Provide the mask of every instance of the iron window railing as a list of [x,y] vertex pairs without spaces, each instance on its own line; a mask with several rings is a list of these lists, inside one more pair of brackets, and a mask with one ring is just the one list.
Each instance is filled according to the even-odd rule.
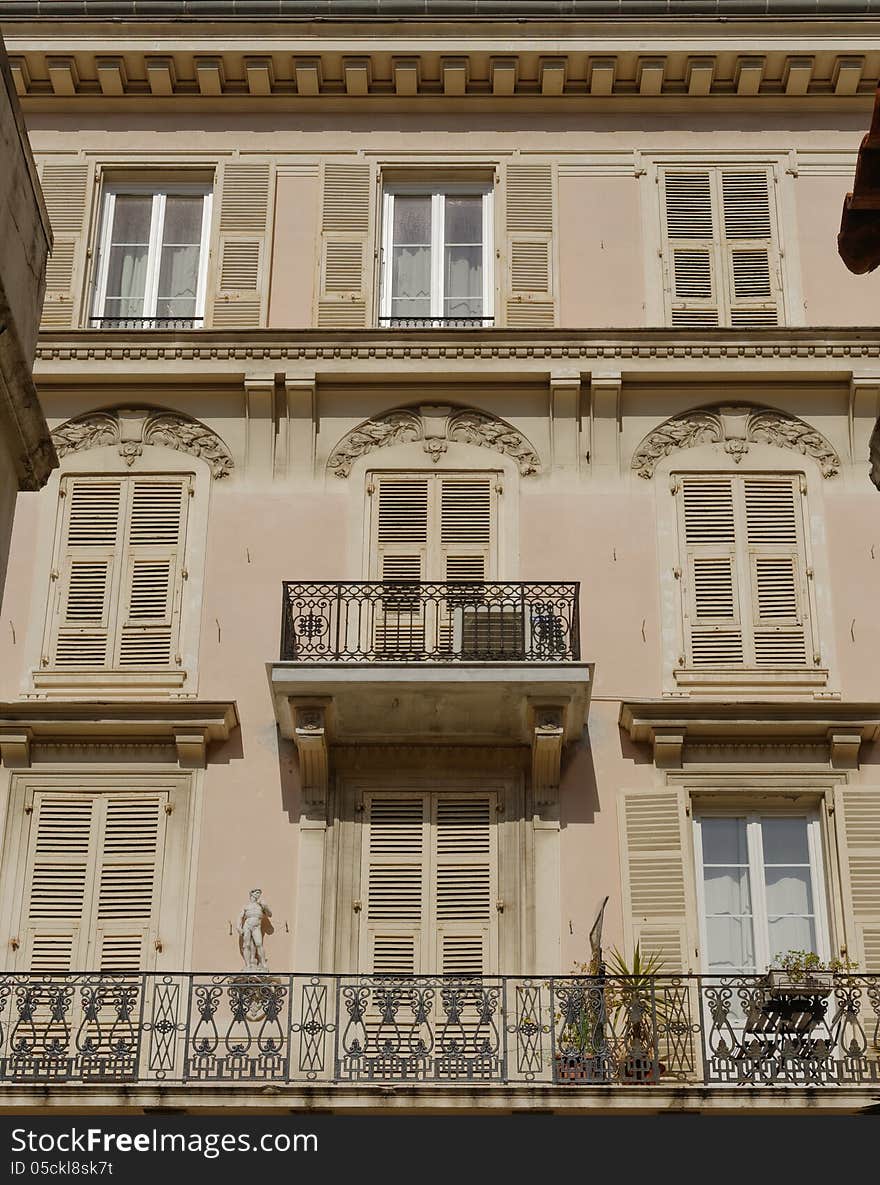
[[385,328],[429,329],[434,328],[491,328],[494,324],[494,317],[474,316],[445,317],[439,316],[415,317],[389,316],[383,316],[378,319],[379,325]]
[[3,974],[0,978],[0,1081],[24,1083],[236,1084],[246,1088],[273,1083],[391,1083],[489,1087],[520,1083],[568,1088],[627,1085],[786,1087],[880,1085],[880,975],[837,974],[827,991],[776,992],[765,976],[524,977],[520,976],[387,976],[274,973],[167,973]]
[[367,582],[283,583],[281,660],[310,663],[341,662],[570,662],[579,660],[578,583],[481,582]]
[[205,319],[201,317],[180,318],[176,317],[90,317],[90,328],[118,330],[148,330],[152,329],[173,330],[185,330],[203,328]]

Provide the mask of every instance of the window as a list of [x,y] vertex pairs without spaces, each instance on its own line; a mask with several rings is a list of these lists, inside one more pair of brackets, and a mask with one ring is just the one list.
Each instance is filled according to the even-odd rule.
[[824,958],[829,955],[818,817],[813,815],[759,814],[705,815],[695,820],[704,971],[715,974],[762,973],[779,955],[791,950],[814,951]]
[[800,476],[712,475],[678,477],[675,485],[679,522],[680,565],[677,572],[682,588],[684,651],[679,666],[692,668],[767,669],[805,668],[816,662],[810,622],[810,602]]
[[490,187],[447,186],[442,188],[411,187],[397,188],[385,193],[383,240],[383,269],[380,323],[392,326],[479,326],[493,323],[491,272],[492,250]]
[[22,966],[35,973],[92,970],[123,972],[145,969],[155,957],[169,792],[67,793],[63,791],[36,790],[28,802],[30,820],[19,929]]
[[494,971],[497,947],[495,794],[437,792],[415,793],[402,792],[366,794],[362,884],[363,916],[360,963],[365,972],[393,975],[441,973],[447,975],[484,974]]
[[136,185],[110,188],[105,194],[96,275],[93,324],[110,328],[191,328],[203,325],[210,216],[210,196],[204,188],[181,186],[158,189]]
[[779,245],[772,173],[766,167],[712,168],[661,168],[660,184],[663,231],[664,280],[667,316],[672,326],[746,326],[775,325],[784,323]]
[[61,482],[59,522],[43,666],[64,669],[177,669],[180,665],[179,642],[189,495],[193,488],[191,476],[66,476]]

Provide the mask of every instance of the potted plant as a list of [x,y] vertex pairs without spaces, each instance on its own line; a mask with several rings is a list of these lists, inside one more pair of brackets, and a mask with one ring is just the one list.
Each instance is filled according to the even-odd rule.
[[800,950],[791,950],[777,956],[772,967],[768,970],[767,981],[770,994],[776,997],[822,997],[830,995],[833,990],[835,974],[852,972],[859,966],[846,958],[823,961],[817,953]]
[[631,964],[616,947],[610,953],[607,969],[610,977],[605,986],[606,1007],[614,1040],[621,1044],[618,1064],[620,1081],[628,1083],[654,1084],[667,1067],[658,1058],[658,1036],[668,1021],[669,1006],[663,987],[656,979],[663,966],[663,960],[657,953],[643,956],[637,942]]

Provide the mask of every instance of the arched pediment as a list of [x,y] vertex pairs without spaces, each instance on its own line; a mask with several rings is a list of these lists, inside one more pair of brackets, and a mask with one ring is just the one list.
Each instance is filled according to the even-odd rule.
[[213,478],[226,477],[233,470],[233,460],[225,443],[214,431],[199,421],[177,412],[146,408],[119,408],[92,412],[74,418],[59,426],[51,433],[59,458],[71,452],[107,446],[117,445],[120,456],[130,466],[142,453],[144,445],[166,447],[191,454],[203,460],[209,465]]
[[333,450],[327,462],[328,469],[340,478],[348,477],[356,459],[377,449],[401,443],[422,441],[425,452],[435,464],[447,450],[449,441],[488,448],[512,458],[523,476],[537,472],[541,465],[536,451],[522,434],[505,421],[477,409],[460,409],[444,406],[422,406],[415,408],[398,408],[365,421],[346,434]]
[[799,418],[773,408],[748,405],[715,405],[687,411],[666,420],[647,435],[635,451],[631,467],[639,476],[650,480],[659,461],[673,452],[706,444],[718,444],[738,463],[753,443],[768,444],[796,451],[817,461],[825,478],[837,475],[841,462],[833,447],[824,436]]

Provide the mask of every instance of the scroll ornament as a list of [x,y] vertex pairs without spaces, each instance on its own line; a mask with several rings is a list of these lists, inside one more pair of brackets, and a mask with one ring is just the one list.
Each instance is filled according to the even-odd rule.
[[840,460],[833,447],[820,433],[798,418],[777,410],[743,405],[696,409],[668,419],[646,436],[635,452],[631,468],[642,478],[651,479],[659,461],[674,452],[704,444],[720,444],[737,464],[748,451],[751,443],[760,443],[791,449],[816,460],[825,478],[839,473]]
[[373,450],[395,444],[422,441],[425,452],[435,464],[447,450],[449,442],[485,447],[510,457],[515,461],[522,477],[539,471],[540,461],[535,450],[522,434],[503,420],[476,409],[455,410],[451,408],[421,407],[417,409],[396,409],[367,421],[350,431],[334,449],[328,461],[328,467],[337,477],[348,478],[355,460]]
[[209,465],[213,477],[218,479],[229,475],[233,468],[233,460],[227,447],[220,437],[204,424],[181,413],[146,409],[119,409],[114,411],[89,413],[66,422],[53,431],[52,436],[59,458],[73,452],[116,444],[120,455],[130,467],[142,453],[144,445],[167,447],[199,457]]

